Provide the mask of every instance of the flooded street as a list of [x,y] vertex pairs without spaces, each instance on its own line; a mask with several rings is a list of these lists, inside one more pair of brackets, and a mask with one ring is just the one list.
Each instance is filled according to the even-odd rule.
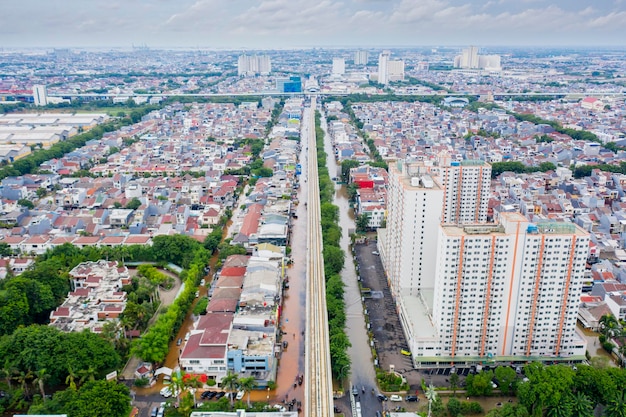
[[[341,273],[345,288],[344,298],[346,306],[346,332],[352,345],[348,350],[348,354],[351,359],[351,373],[344,384],[344,388],[349,389],[350,383],[359,387],[365,387],[367,394],[360,399],[362,403],[369,403],[368,398],[378,406],[376,399],[369,395],[372,388],[376,386],[376,381],[371,352],[368,339],[359,286],[350,247],[350,237],[349,233],[355,229],[354,214],[350,206],[345,185],[336,185],[334,204],[338,206],[340,219],[339,224],[342,230],[342,236],[340,242],[341,248],[346,252],[346,258],[344,268]],[[335,176],[340,177],[340,167],[335,160],[330,137],[326,133],[324,145],[327,156],[327,166],[331,177]],[[322,126],[326,132],[326,119],[322,119]]]

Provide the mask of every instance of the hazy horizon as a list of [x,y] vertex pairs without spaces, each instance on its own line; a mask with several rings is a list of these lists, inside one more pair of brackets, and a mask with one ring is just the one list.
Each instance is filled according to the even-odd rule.
[[598,47],[625,47],[626,34],[626,0],[612,0],[593,5],[581,0],[493,0],[485,2],[474,0],[325,0],[315,3],[310,0],[235,0],[228,2],[217,0],[132,0],[128,1],[82,0],[33,0],[26,2],[10,2],[4,5],[0,21],[0,48],[126,48],[143,45],[159,49],[283,49],[383,47],[398,48],[435,46],[450,47],[468,45],[483,46],[587,48]]

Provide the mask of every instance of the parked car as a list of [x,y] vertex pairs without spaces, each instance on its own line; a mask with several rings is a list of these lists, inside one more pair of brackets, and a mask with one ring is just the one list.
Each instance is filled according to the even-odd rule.
[[150,417],[157,417],[157,416],[159,409],[158,407],[153,407],[151,412]]
[[377,251],[372,251],[372,254],[377,255],[379,255],[379,252]]
[[214,391],[209,391],[211,390],[202,392],[201,397],[203,399],[212,399],[216,394],[216,392]]
[[216,393],[215,398],[217,400],[218,400],[224,396],[226,395],[226,393],[222,391],[220,391]]
[[166,386],[160,390],[160,395],[161,395],[166,398],[168,398],[174,395],[175,397],[178,393],[176,392],[175,394],[172,390],[171,386],[167,385],[169,386]]
[[183,340],[181,339],[183,338],[178,338],[177,342],[176,343],[177,346],[180,346],[181,345]]
[[243,390],[239,390],[236,395],[236,400],[241,400],[244,396],[245,392]]
[[415,395],[408,395],[405,397],[405,401],[410,402],[418,402],[419,400],[419,398]]
[[382,401],[386,401],[388,400],[387,396],[384,395],[380,393],[378,394],[377,395],[377,399],[382,402]]
[[393,402],[399,402],[403,401],[402,396],[394,394],[389,397],[389,400]]

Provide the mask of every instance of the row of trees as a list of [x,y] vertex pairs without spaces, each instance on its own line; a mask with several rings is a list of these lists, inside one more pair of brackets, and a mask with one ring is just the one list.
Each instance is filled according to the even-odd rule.
[[0,170],[0,179],[12,176],[18,176],[34,172],[44,162],[55,158],[59,158],[72,151],[85,145],[88,141],[102,138],[105,133],[113,131],[141,120],[141,117],[157,107],[151,106],[146,106],[133,111],[132,119],[130,116],[109,121],[94,127],[85,132],[76,135],[66,140],[57,143],[53,145],[48,149],[40,149],[35,151],[29,155],[14,162],[13,164],[5,166]]
[[342,380],[348,375],[350,367],[350,359],[347,353],[350,342],[345,330],[346,321],[344,295],[344,284],[341,278],[340,273],[343,268],[345,260],[345,253],[340,247],[341,229],[338,224],[339,220],[339,208],[331,203],[334,197],[334,185],[330,178],[326,164],[327,155],[324,151],[324,133],[320,125],[320,113],[316,111],[315,118],[316,144],[318,159],[317,163],[318,169],[321,206],[321,222],[323,242],[323,251],[326,292],[330,345],[331,364],[333,375]]
[[547,172],[551,170],[555,170],[557,166],[550,162],[544,162],[537,166],[525,166],[522,162],[516,161],[508,161],[506,162],[495,162],[491,164],[492,168],[492,178],[496,178],[504,172],[524,173],[541,172]]

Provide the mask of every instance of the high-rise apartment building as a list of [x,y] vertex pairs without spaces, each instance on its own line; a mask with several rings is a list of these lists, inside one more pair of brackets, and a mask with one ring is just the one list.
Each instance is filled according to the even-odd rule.
[[345,59],[343,58],[333,58],[332,71],[332,75],[344,75],[345,73]]
[[387,77],[389,81],[403,81],[405,76],[405,66],[403,60],[390,60],[387,64]]
[[[467,226],[441,225],[439,229],[434,292],[432,296],[432,305],[425,308],[432,311],[429,332],[420,332],[419,327],[425,323],[406,327],[412,341],[411,347],[417,362],[443,361],[468,362],[488,359],[507,362],[559,357],[584,359],[586,343],[576,332],[577,315],[589,245],[589,234],[573,223],[551,222],[530,223],[521,213],[502,213],[496,224]],[[421,320],[413,317],[412,324]]]
[[269,56],[265,55],[260,56],[254,55],[252,56],[244,54],[239,56],[238,61],[238,75],[241,76],[268,75],[271,73],[271,60]]
[[478,47],[470,46],[469,48],[463,49],[461,55],[457,55],[454,60],[454,67],[464,69],[482,69],[490,71],[501,71],[501,60],[499,55],[478,55]]
[[354,64],[358,66],[359,65],[367,65],[368,61],[368,52],[363,50],[359,50],[361,51],[356,51],[354,57]]
[[433,176],[432,167],[419,162],[410,162],[400,160],[389,163],[388,197],[388,212],[384,237],[379,240],[382,244],[381,256],[393,296],[397,298],[401,291],[408,291],[414,296],[418,296],[423,288],[434,289],[436,246],[432,241],[437,238],[439,222],[442,212],[445,191]]
[[388,84],[388,64],[391,52],[386,50],[382,52],[379,56],[378,69],[378,83],[384,85]]
[[481,160],[474,160],[452,161],[449,155],[445,152],[438,155],[438,163],[434,169],[442,186],[445,191],[443,211],[441,221],[446,224],[466,224],[483,223],[487,221],[488,203],[490,195],[491,177],[491,165]]
[[387,277],[416,366],[433,366],[452,363],[473,364],[489,361],[522,362],[547,357],[584,359],[585,343],[575,332],[577,312],[590,236],[574,224],[547,222],[534,224],[519,213],[502,213],[495,223],[485,223],[489,196],[491,167],[482,161],[453,161],[443,152],[436,161],[418,162],[397,161],[389,163],[389,181],[387,227],[379,230],[380,253]]

